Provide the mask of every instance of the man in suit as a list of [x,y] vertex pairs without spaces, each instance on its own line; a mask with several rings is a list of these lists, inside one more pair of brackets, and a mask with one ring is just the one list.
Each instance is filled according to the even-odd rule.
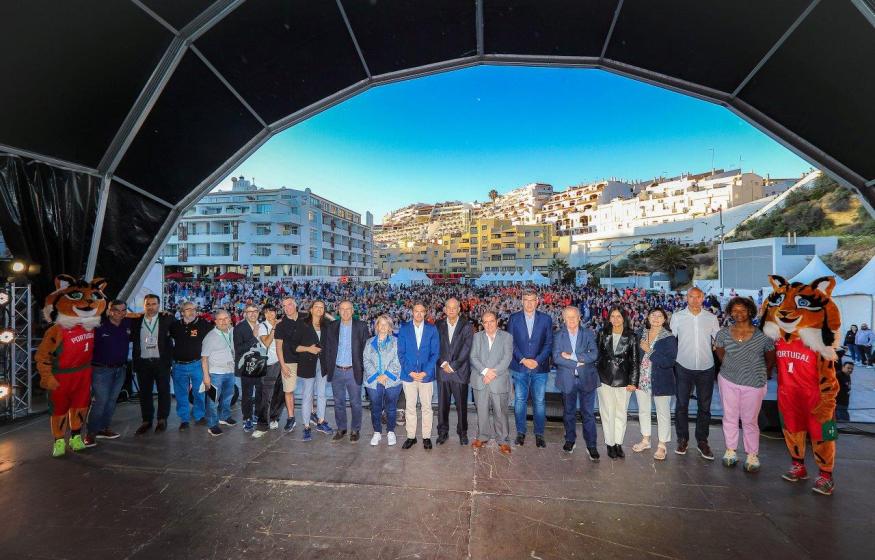
[[509,437],[509,428],[506,410],[511,385],[509,367],[513,358],[513,341],[510,334],[498,329],[497,315],[489,310],[481,316],[481,322],[484,330],[475,334],[473,338],[470,362],[473,372],[471,376],[470,383],[473,388],[478,420],[478,431],[472,445],[475,450],[481,448],[493,437],[498,444],[500,451],[505,454],[510,454]]
[[[327,370],[327,381],[331,384],[334,397],[335,420],[337,424],[337,429],[331,441],[338,442],[343,439],[350,427],[350,442],[359,441],[362,415],[363,352],[369,335],[367,325],[362,321],[353,319],[353,306],[351,301],[343,300],[338,307],[340,319],[329,324],[323,336],[323,363]],[[352,417],[351,427],[347,424],[346,407],[347,398],[349,398]]]
[[460,302],[455,298],[450,298],[445,304],[446,319],[439,321],[437,325],[440,345],[437,374],[439,396],[438,423],[438,435],[437,444],[441,445],[447,441],[449,428],[449,412],[451,398],[455,401],[457,414],[457,431],[461,445],[467,445],[467,410],[470,370],[470,355],[473,333],[470,323],[460,316]]
[[513,339],[513,360],[510,365],[515,391],[514,407],[517,436],[515,442],[518,447],[524,445],[527,428],[526,423],[528,394],[532,394],[534,426],[537,447],[546,447],[544,433],[546,418],[545,393],[553,342],[553,325],[550,316],[537,310],[539,299],[538,294],[532,290],[525,290],[522,296],[523,311],[511,314],[508,323],[508,331]]
[[596,444],[596,429],[594,413],[596,390],[600,383],[596,365],[598,357],[598,347],[595,336],[589,329],[580,328],[580,309],[571,305],[564,309],[562,314],[565,325],[555,334],[553,345],[553,361],[557,366],[556,385],[563,392],[564,410],[565,440],[563,450],[571,454],[576,445],[576,415],[579,408],[583,419],[582,428],[589,459],[596,462],[600,459]]
[[435,373],[440,347],[438,331],[435,326],[425,322],[425,305],[417,301],[412,308],[413,321],[403,324],[398,334],[398,353],[401,366],[401,377],[406,406],[406,424],[407,438],[401,448],[406,450],[416,444],[417,412],[416,407],[417,401],[421,402],[423,446],[427,450],[432,448],[431,436],[433,417],[432,402]]
[[[134,318],[131,333],[131,339],[133,343],[133,367],[137,380],[142,422],[135,432],[135,436],[145,434],[151,427],[155,415],[153,395],[153,387],[157,385],[158,399],[157,422],[155,432],[159,433],[166,430],[171,401],[170,388],[173,341],[170,335],[170,327],[175,318],[167,313],[159,314],[160,298],[154,294],[149,294],[144,297],[144,315]],[[187,395],[178,395],[177,398],[187,398]]]

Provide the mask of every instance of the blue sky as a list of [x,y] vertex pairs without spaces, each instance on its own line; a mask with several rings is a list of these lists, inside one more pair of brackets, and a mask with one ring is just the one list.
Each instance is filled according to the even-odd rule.
[[[531,182],[551,183],[555,189],[608,177],[642,179],[710,169],[713,149],[715,167],[738,167],[773,177],[797,176],[812,166],[722,107],[598,70],[482,66],[376,87],[275,136],[231,174],[251,178],[261,187],[310,188],[316,193],[359,212],[372,211],[378,224],[385,212],[415,202],[486,200],[490,188],[503,192]],[[220,188],[230,187],[230,179],[225,179]]]

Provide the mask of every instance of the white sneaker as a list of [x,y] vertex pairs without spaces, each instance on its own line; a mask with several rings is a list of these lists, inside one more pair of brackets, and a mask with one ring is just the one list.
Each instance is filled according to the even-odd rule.
[[268,433],[265,431],[259,430],[257,429],[252,433],[252,437],[257,439],[262,437]]
[[374,433],[371,439],[370,444],[370,445],[375,446],[377,446],[380,442],[382,438],[382,434],[380,433]]
[[273,430],[278,429],[279,425],[279,422],[275,420],[274,421],[270,421],[269,425],[269,429]]
[[396,436],[394,432],[391,431],[387,433],[387,443],[390,447],[395,445],[397,441]]

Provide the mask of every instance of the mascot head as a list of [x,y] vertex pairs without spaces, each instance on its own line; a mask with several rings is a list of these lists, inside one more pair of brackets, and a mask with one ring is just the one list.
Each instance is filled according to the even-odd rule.
[[770,275],[769,280],[774,290],[762,304],[760,322],[764,333],[775,340],[780,338],[788,342],[799,339],[809,348],[819,353],[828,360],[837,359],[834,347],[838,344],[841,321],[840,313],[837,306],[830,296],[837,282],[832,276],[818,278],[809,284],[796,282],[788,283],[782,276]]
[[55,291],[46,297],[43,313],[47,321],[56,323],[65,328],[70,328],[76,325],[83,325],[86,329],[91,330],[100,324],[102,314],[106,308],[107,302],[103,291],[107,284],[102,278],[97,278],[89,282],[82,278],[76,279],[68,275],[60,275],[55,278]]

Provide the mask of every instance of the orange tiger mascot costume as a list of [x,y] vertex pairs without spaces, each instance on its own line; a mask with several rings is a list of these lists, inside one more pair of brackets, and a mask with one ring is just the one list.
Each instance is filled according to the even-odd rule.
[[94,328],[100,324],[102,315],[106,307],[106,299],[103,292],[106,282],[98,278],[90,282],[65,275],[58,275],[55,280],[56,290],[47,296],[43,310],[46,320],[53,323],[46,332],[36,352],[37,368],[40,374],[40,386],[49,391],[52,434],[54,438],[53,457],[63,456],[66,450],[65,436],[68,426],[70,430],[69,447],[77,452],[86,448],[80,432],[91,400],[91,364],[94,348]]
[[837,282],[834,277],[821,277],[807,285],[797,282],[789,283],[781,276],[769,276],[774,290],[763,303],[760,323],[765,334],[775,339],[778,370],[778,405],[785,441],[792,459],[792,468],[782,476],[786,481],[797,482],[808,478],[805,463],[806,435],[810,438],[815,460],[820,472],[812,490],[821,494],[830,495],[834,488],[832,473],[834,464],[837,433],[834,415],[839,387],[836,375],[837,356],[834,348],[839,340],[841,320],[839,310],[830,296]]

